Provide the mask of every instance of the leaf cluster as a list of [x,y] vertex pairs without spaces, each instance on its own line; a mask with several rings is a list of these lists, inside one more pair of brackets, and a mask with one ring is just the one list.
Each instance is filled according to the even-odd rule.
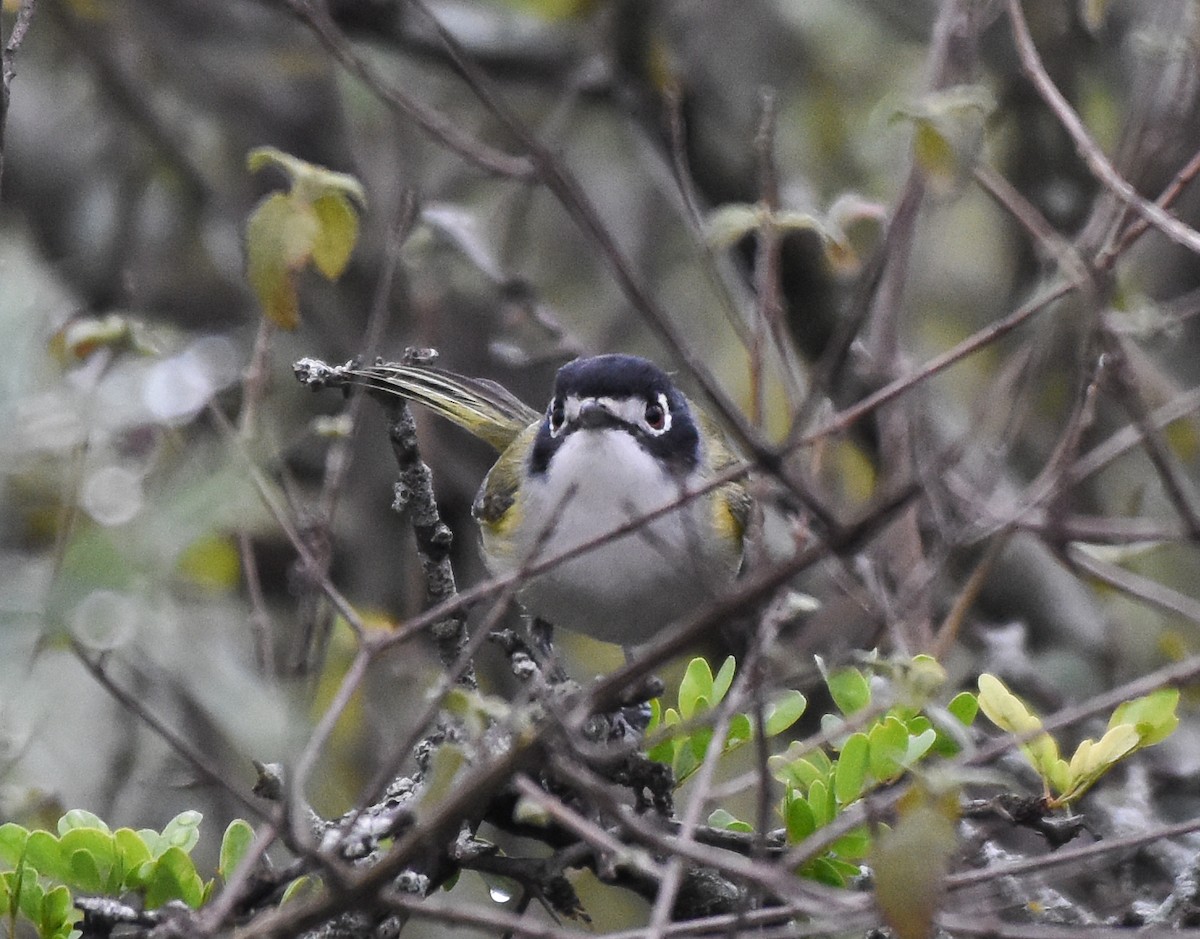
[[[951,734],[937,728],[918,703],[898,703],[887,708],[873,707],[872,682],[867,672],[854,666],[824,672],[825,682],[839,713],[825,715],[822,721],[824,745],[795,741],[767,761],[774,777],[785,789],[777,808],[789,843],[799,843],[830,823],[873,788],[894,782],[930,753],[953,754],[959,747]],[[730,656],[715,676],[702,658],[691,661],[677,692],[678,710],[654,702],[651,729],[672,732],[648,751],[650,758],[671,764],[680,783],[693,773],[704,759],[712,740],[711,713],[728,692],[735,676],[735,662]],[[861,872],[860,862],[871,853],[873,837],[864,825],[839,838],[825,853],[805,864],[798,873],[839,887]],[[932,657],[919,656],[899,667],[877,662],[895,673],[891,686],[897,697],[923,701],[943,683],[946,675]],[[800,691],[782,691],[763,712],[766,737],[778,736],[794,724],[804,712],[808,703]],[[752,739],[751,718],[739,713],[729,720],[729,729],[721,746],[724,755]],[[964,691],[951,701],[946,709],[964,726],[972,723],[977,709],[974,695]],[[720,808],[708,818],[713,826],[749,833],[753,827]]]
[[[177,900],[196,910],[211,897],[215,881],[203,881],[189,855],[200,839],[201,812],[183,811],[161,830],[120,828],[114,831],[94,813],[76,809],[65,813],[57,822],[57,834],[8,822],[0,827],[0,914],[8,920],[8,935],[16,935],[17,920],[24,919],[34,926],[40,939],[63,939],[80,933],[73,927],[79,916],[74,907],[75,894],[98,895],[114,898],[136,897],[143,909],[155,909]],[[221,873],[227,877],[248,848],[253,835],[248,823],[237,819],[227,828],[221,850]]]
[[1118,762],[1140,749],[1161,742],[1173,732],[1180,721],[1175,711],[1180,697],[1177,689],[1165,688],[1121,704],[1113,711],[1104,734],[1099,740],[1085,739],[1076,748],[1069,760],[1062,758],[1057,741],[1048,733],[1037,733],[1044,725],[1027,704],[1009,690],[1000,679],[985,673],[978,678],[978,706],[995,725],[1015,735],[1032,738],[1021,744],[1021,752],[1043,780],[1045,801],[1048,808],[1058,808],[1076,801]]
[[[649,758],[672,766],[677,784],[681,784],[700,767],[709,749],[714,735],[711,716],[728,693],[734,679],[736,664],[733,656],[728,656],[714,677],[706,659],[696,657],[689,663],[677,693],[677,708],[664,708],[658,698],[651,702],[651,720],[647,730],[648,738],[661,731],[663,738],[647,750]],[[763,719],[764,733],[769,739],[790,728],[803,714],[808,702],[800,691],[789,690],[776,695],[764,709]],[[734,751],[753,739],[753,724],[748,714],[738,713],[730,718],[726,735],[720,746],[723,755]]]
[[310,264],[328,280],[337,280],[345,269],[357,240],[359,224],[354,204],[365,205],[365,193],[361,184],[353,177],[311,164],[271,147],[261,147],[251,151],[246,162],[253,172],[271,165],[283,171],[290,181],[289,191],[271,193],[258,203],[247,220],[246,235],[247,276],[266,317],[281,328],[293,329],[299,324],[299,302],[294,277]]

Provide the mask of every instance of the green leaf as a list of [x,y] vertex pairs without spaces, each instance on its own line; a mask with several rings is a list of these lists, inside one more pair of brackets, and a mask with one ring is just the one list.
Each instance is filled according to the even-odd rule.
[[1087,738],[1080,743],[1070,761],[1068,771],[1068,782],[1062,794],[1063,801],[1070,801],[1079,797],[1113,765],[1138,747],[1139,737],[1138,731],[1133,725],[1125,724],[1112,727],[1097,743]]
[[282,906],[294,900],[314,897],[320,893],[322,885],[319,879],[310,875],[304,875],[292,881],[284,891],[279,904]]
[[107,833],[111,833],[106,823],[96,815],[84,810],[76,809],[68,812],[61,817],[58,822],[58,834],[62,835],[71,829],[80,828],[90,828],[99,829]]
[[145,904],[148,909],[155,909],[172,900],[181,900],[192,908],[198,908],[203,898],[204,886],[190,857],[180,847],[170,847],[154,863],[153,872],[146,883]]
[[233,872],[238,868],[254,840],[254,830],[248,822],[242,819],[234,819],[227,828],[222,839],[219,856],[218,871],[223,880],[228,881]]
[[299,303],[293,276],[310,258],[319,227],[316,215],[311,207],[297,202],[287,195],[277,192],[266,196],[253,210],[247,222],[246,235],[247,278],[267,318],[283,329],[293,329],[299,324]]
[[[985,673],[978,678],[979,695],[978,700],[980,709],[997,726],[1014,734],[1023,735],[1040,729],[1042,724],[1039,718],[995,676]],[[1022,751],[1031,764],[1042,777],[1056,787],[1059,782],[1067,778],[1067,768],[1059,756],[1057,744],[1048,734],[1041,734],[1022,746]]]
[[835,841],[831,847],[831,851],[838,857],[847,860],[859,860],[864,859],[869,855],[872,845],[872,838],[870,830],[866,824],[852,830]]
[[826,682],[835,704],[844,715],[849,716],[869,705],[871,700],[869,681],[861,671],[853,667],[846,667],[836,670],[827,676]]
[[725,746],[725,752],[730,752],[742,746],[753,738],[753,727],[749,717],[744,714],[737,714],[731,718]]
[[71,893],[66,886],[59,885],[47,891],[43,897],[41,915],[39,921],[39,930],[44,934],[52,934],[58,930],[71,919],[73,911],[73,901]]
[[685,740],[679,749],[672,764],[677,783],[680,784],[692,775],[699,767],[699,762],[689,740]]
[[912,121],[914,126],[914,154],[918,163],[930,176],[933,183],[954,182],[972,167],[979,157],[984,139],[985,120],[995,106],[994,97],[988,89],[979,85],[960,85],[931,92],[898,116]]
[[947,706],[948,711],[966,727],[972,726],[979,710],[979,704],[975,695],[967,691],[963,691],[954,697]]
[[869,755],[870,770],[876,780],[882,783],[892,781],[903,772],[905,759],[908,751],[909,734],[904,724],[890,714],[887,718],[871,727],[868,736],[870,746]]
[[906,769],[912,766],[928,752],[938,738],[936,732],[931,727],[919,734],[908,736],[906,751],[902,760],[902,764]]
[[312,245],[312,259],[318,270],[330,281],[338,279],[344,271],[357,241],[359,224],[357,215],[346,197],[339,193],[331,193],[320,197],[313,202],[312,208],[319,222],[318,230]]
[[795,741],[784,754],[769,757],[768,766],[777,781],[806,791],[813,782],[819,779],[832,779],[833,764],[828,755],[818,749],[805,751],[803,745]]
[[188,854],[199,841],[200,836],[199,827],[203,818],[202,813],[192,810],[188,810],[177,814],[164,828],[161,834],[162,842],[169,847],[176,847]]
[[823,859],[830,868],[843,879],[841,886],[846,886],[848,880],[853,877],[861,876],[863,872],[861,866],[846,860],[840,857],[827,857]]
[[870,747],[867,735],[863,733],[856,733],[849,736],[841,749],[834,776],[834,792],[838,803],[844,806],[858,799],[865,789],[869,763],[869,755]]
[[647,757],[651,760],[669,765],[673,765],[677,746],[677,741],[673,739],[665,739],[654,746],[647,751]]
[[0,825],[0,862],[14,868],[24,853],[26,842],[29,836],[28,830],[12,822]]
[[826,885],[843,889],[846,885],[846,879],[836,866],[827,858],[815,858],[804,867],[802,872],[805,877]]
[[697,712],[698,703],[701,698],[711,702],[714,684],[713,676],[708,662],[702,656],[691,659],[679,688],[678,699],[679,714],[686,720],[690,720]]
[[126,873],[125,882],[127,889],[143,892],[154,875],[157,863],[155,860],[146,860]]
[[663,716],[663,710],[660,698],[654,698],[649,702],[650,712],[650,718],[645,733],[646,738],[651,738],[661,725]]
[[128,882],[130,874],[135,871],[143,864],[153,858],[153,853],[151,848],[138,833],[128,828],[120,828],[113,833],[113,842],[118,862],[123,878],[123,886],[128,889],[133,886]]
[[784,820],[788,841],[792,843],[799,843],[811,835],[818,827],[815,814],[808,802],[801,793],[795,790],[790,790],[785,798],[784,815]]
[[713,729],[709,727],[698,727],[689,738],[686,745],[697,765],[704,760],[713,737]]
[[944,685],[947,679],[946,671],[936,659],[926,654],[915,655],[903,673],[903,682],[906,696],[918,702],[925,702]]
[[764,715],[764,732],[767,738],[776,736],[791,727],[803,714],[807,705],[807,701],[804,695],[798,691],[792,690],[786,690],[774,698],[766,707]]
[[344,270],[358,237],[359,221],[350,199],[365,205],[365,193],[357,179],[307,162],[272,148],[257,148],[249,153],[247,163],[252,172],[274,165],[289,177],[290,191],[270,193],[255,207],[247,221],[246,234],[247,277],[268,319],[285,329],[293,329],[299,321],[299,306],[294,276],[311,261],[327,279],[336,279]]
[[19,911],[27,918],[33,922],[37,921],[40,915],[45,892],[38,881],[38,872],[27,864],[21,864],[14,874],[10,889],[12,893],[16,898]]
[[1060,794],[1068,794],[1072,788],[1069,765],[1066,760],[1056,757],[1053,761],[1045,762],[1041,765],[1033,764],[1045,781],[1048,789]]
[[81,849],[68,854],[68,876],[62,879],[68,884],[76,889],[91,893],[99,893],[104,891],[107,879],[98,862],[97,857],[87,850]]
[[49,832],[42,830],[35,830],[29,834],[25,848],[24,861],[45,876],[58,881],[67,881],[69,871],[67,860],[61,849],[60,840]]
[[817,827],[823,827],[831,822],[836,814],[836,808],[832,788],[822,780],[816,780],[809,789],[807,796],[808,804],[812,810]]
[[165,850],[166,845],[160,846],[162,842],[162,837],[159,832],[152,829],[139,829],[136,833],[149,849],[152,857],[156,857]]
[[1122,724],[1136,725],[1140,737],[1139,746],[1143,747],[1157,744],[1170,735],[1179,724],[1176,709],[1180,695],[1178,689],[1164,688],[1145,696],[1119,705],[1114,711],[1108,724],[1109,729]]
[[977,699],[980,710],[999,728],[1014,734],[1025,734],[1039,729],[1043,724],[1028,708],[1020,698],[1015,695],[995,676],[985,673],[979,676],[978,681],[979,694]]
[[269,166],[276,167],[288,176],[291,187],[299,191],[300,195],[311,201],[330,191],[343,193],[353,199],[361,206],[366,206],[366,196],[362,184],[353,176],[331,170],[322,166],[308,162],[272,147],[259,147],[251,150],[247,156],[247,165],[251,172],[257,172]]
[[77,828],[66,832],[60,840],[61,855],[67,864],[70,876],[63,881],[88,892],[104,893],[115,892],[120,888],[124,870],[118,864],[118,853],[113,834],[94,828]]
[[710,699],[714,705],[723,700],[729,689],[735,676],[736,664],[734,656],[730,655],[723,662],[714,679]]
[[745,832],[753,832],[752,826],[738,819],[726,810],[718,808],[711,813],[707,822],[710,827],[726,830]]
[[1056,741],[1047,734],[1043,734],[1021,747],[1022,751],[1031,764],[1044,778],[1054,782],[1061,778],[1061,774],[1066,769],[1066,764],[1060,757]]

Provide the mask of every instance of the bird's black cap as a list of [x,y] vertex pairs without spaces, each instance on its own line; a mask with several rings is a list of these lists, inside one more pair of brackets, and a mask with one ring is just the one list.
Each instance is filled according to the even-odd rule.
[[571,395],[582,397],[597,397],[601,396],[622,397],[637,395],[653,401],[660,393],[670,396],[675,389],[668,375],[652,361],[637,356],[621,354],[605,354],[573,360],[561,367],[555,377],[555,397]]

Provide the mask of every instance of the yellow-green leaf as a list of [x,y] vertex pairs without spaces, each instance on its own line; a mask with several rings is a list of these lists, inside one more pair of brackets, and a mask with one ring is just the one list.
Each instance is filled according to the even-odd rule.
[[732,684],[735,673],[736,664],[734,656],[730,655],[724,660],[713,681],[711,696],[714,705],[722,700]]
[[1139,747],[1150,746],[1160,742],[1172,733],[1179,723],[1179,719],[1175,712],[1180,696],[1178,689],[1163,688],[1143,697],[1119,705],[1114,711],[1108,725],[1110,729],[1123,723],[1136,726],[1140,737]]
[[252,213],[247,223],[246,242],[248,279],[268,319],[285,329],[294,329],[299,321],[298,299],[292,273],[308,261],[318,226],[316,215],[309,206],[298,206],[290,197],[280,193],[274,193],[262,200]]
[[768,738],[778,735],[793,725],[803,714],[807,705],[807,700],[801,692],[794,690],[785,690],[768,703],[764,711],[764,732]]
[[1049,789],[1060,794],[1068,793],[1072,789],[1069,764],[1064,759],[1056,758],[1043,769],[1038,769],[1048,785]]
[[859,669],[850,666],[839,669],[826,676],[826,684],[835,703],[843,714],[849,716],[869,705],[871,698],[869,681]]
[[979,676],[978,682],[979,694],[978,699],[979,707],[988,718],[1001,729],[1014,734],[1024,734],[1039,729],[1042,725],[1040,719],[1035,716],[1022,701],[1007,688],[1001,680],[990,674],[984,673]]
[[223,836],[219,852],[218,874],[227,882],[246,856],[254,840],[254,830],[248,822],[239,818],[232,821],[227,828]]
[[834,791],[838,803],[844,806],[858,799],[865,789],[868,770],[870,745],[866,734],[859,732],[849,736],[841,748],[834,779]]
[[944,179],[953,177],[957,168],[954,149],[947,139],[932,122],[921,120],[916,122],[913,145],[915,159],[920,167],[931,176]]
[[704,658],[696,657],[690,661],[679,688],[678,700],[679,712],[685,720],[690,720],[697,712],[702,699],[707,705],[713,691],[714,681],[710,666]]
[[359,223],[357,215],[347,198],[339,193],[330,193],[315,200],[311,206],[320,225],[312,245],[312,259],[319,271],[329,280],[336,280],[344,271],[357,240]]
[[362,206],[366,206],[366,196],[362,185],[355,177],[311,163],[272,147],[259,147],[251,150],[247,157],[247,166],[253,172],[257,172],[268,166],[272,166],[282,171],[289,179],[290,186],[303,201],[312,202],[321,195],[332,191],[341,192],[352,198]]
[[1081,782],[1087,781],[1105,770],[1137,747],[1139,738],[1136,728],[1131,725],[1120,725],[1111,729],[1098,741],[1086,739],[1080,743],[1072,757],[1069,765],[1070,789],[1076,789]]

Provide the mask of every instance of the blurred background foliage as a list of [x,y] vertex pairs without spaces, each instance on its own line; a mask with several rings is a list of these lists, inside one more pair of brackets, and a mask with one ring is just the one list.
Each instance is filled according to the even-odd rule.
[[[307,395],[289,376],[292,359],[311,354],[331,361],[433,345],[449,369],[495,378],[538,407],[558,365],[579,352],[634,351],[679,366],[620,289],[602,253],[543,185],[490,174],[445,147],[341,66],[287,4],[262,0],[40,0],[12,82],[0,215],[0,405],[0,816],[57,818],[60,806],[89,808],[114,825],[158,826],[190,807],[223,821],[236,810],[82,668],[82,653],[198,749],[240,790],[254,779],[249,761],[293,758],[354,650],[299,570],[281,516],[330,567],[330,580],[382,629],[421,608],[423,588],[403,519],[389,511],[393,468],[379,415],[367,406],[350,439],[350,476],[335,494],[318,494],[339,426],[312,422],[345,408],[334,396]],[[980,164],[1003,176],[1066,239],[1104,230],[1119,214],[1019,71],[1006,19],[981,2],[978,56],[950,48],[941,77],[931,75],[936,3],[901,0],[430,0],[432,12],[483,68],[508,104],[579,181],[634,273],[737,402],[779,440],[805,400],[808,428],[1013,309],[1054,276],[1057,263],[971,175]],[[803,585],[826,604],[792,646],[795,672],[811,674],[810,651],[886,642],[891,623],[921,606],[934,622],[948,611],[987,544],[1057,452],[1094,366],[1096,316],[1115,324],[1145,406],[1154,409],[1197,382],[1200,261],[1154,232],[1125,252],[1097,295],[1075,297],[903,398],[914,435],[900,451],[868,421],[801,454],[799,468],[843,520],[911,467],[933,474],[921,515],[920,584],[906,583],[876,555],[813,571]],[[1025,679],[1055,706],[1200,646],[1195,543],[1152,537],[1181,526],[1149,459],[1136,449],[1071,490],[1061,511],[1105,520],[1128,515],[1151,534],[1103,546],[1107,560],[1169,589],[1176,607],[1136,601],[1059,564],[1053,518],[1017,527],[949,657],[961,673],[987,668]],[[1196,149],[1199,11],[1186,0],[1028,4],[1031,29],[1053,79],[1127,178],[1153,199]],[[245,276],[242,227],[254,206],[283,176],[246,170],[247,152],[262,145],[358,177],[367,194],[357,246],[339,281],[301,275],[299,328],[267,334]],[[332,0],[330,17],[370,75],[430,108],[478,143],[520,156],[520,146],[468,89],[421,11],[399,0]],[[439,666],[431,650],[406,648],[373,668],[309,794],[322,812],[345,811],[419,705]],[[718,207],[758,204],[766,178],[780,209],[819,221],[782,232],[778,274],[783,329],[767,343],[765,397],[752,391],[756,252],[751,231],[705,231]],[[926,185],[892,306],[899,339],[892,349],[868,329],[839,361],[836,341],[872,292],[870,261],[915,165]],[[460,583],[480,578],[468,508],[490,454],[458,431],[422,421],[423,444],[456,545]],[[1190,497],[1196,478],[1196,423],[1189,416],[1166,434]],[[1100,391],[1083,451],[1131,421],[1119,397]],[[564,637],[583,675],[620,660],[618,651]],[[1196,768],[1195,729],[1162,748],[1177,780]],[[953,440],[962,445],[962,474],[943,474],[931,456]],[[764,100],[773,108],[773,173],[763,157]],[[813,363],[843,362],[812,399]],[[1186,190],[1175,212],[1200,223],[1196,194]],[[265,370],[247,381],[257,339]]]

